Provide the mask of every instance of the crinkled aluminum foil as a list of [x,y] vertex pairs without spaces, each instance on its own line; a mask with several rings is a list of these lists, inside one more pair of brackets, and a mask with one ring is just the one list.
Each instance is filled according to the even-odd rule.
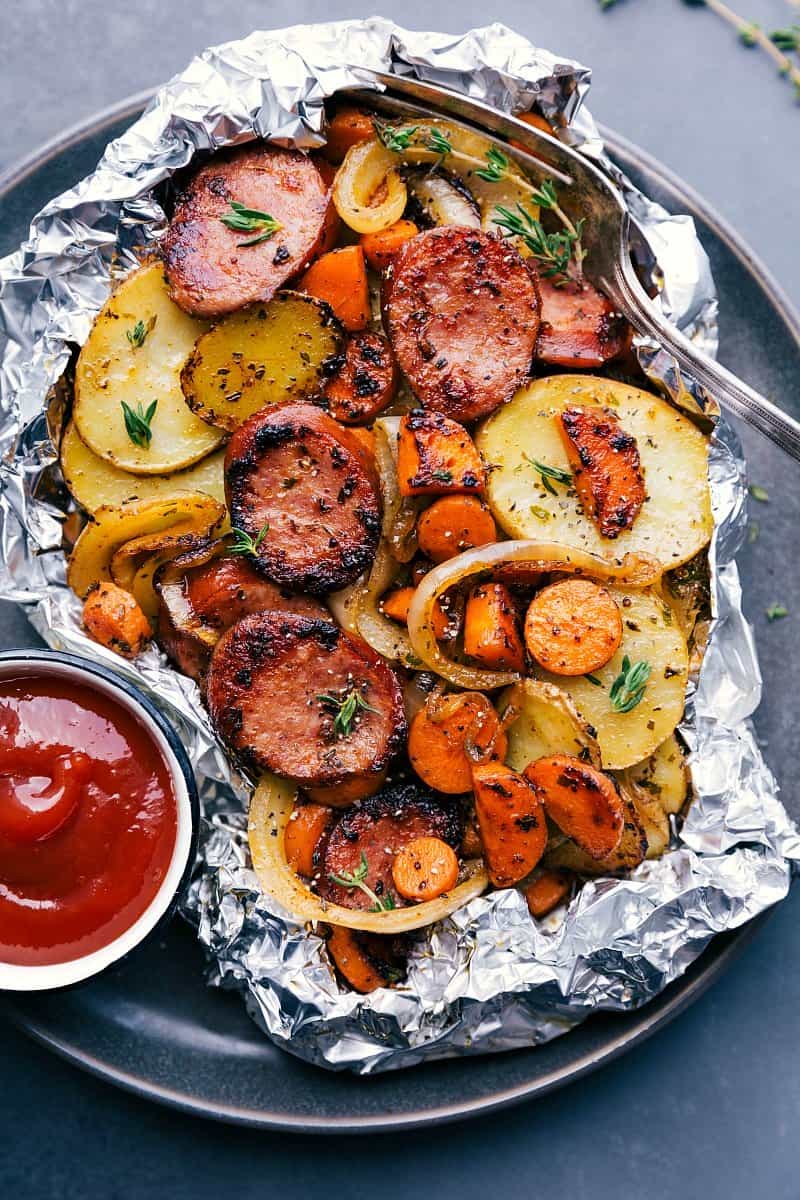
[[[692,682],[684,725],[697,797],[665,857],[642,865],[628,879],[589,881],[562,914],[536,925],[513,889],[481,897],[424,935],[412,953],[407,984],[363,997],[339,989],[329,969],[323,942],[261,896],[246,851],[244,791],[214,739],[194,684],[172,670],[154,647],[130,665],[88,640],[81,630],[79,605],[66,587],[61,526],[68,508],[45,413],[48,398],[108,293],[112,276],[127,270],[166,227],[153,189],[190,161],[194,153],[260,136],[309,148],[319,144],[323,99],[341,87],[369,85],[371,68],[461,89],[508,112],[538,105],[567,124],[564,136],[615,174],[657,266],[662,303],[671,319],[711,350],[716,343],[716,300],[708,263],[688,216],[670,216],[634,189],[605,158],[596,128],[582,104],[590,71],[539,49],[499,24],[460,36],[408,32],[378,18],[264,33],[206,51],[159,92],[144,115],[107,150],[95,173],[45,207],[20,250],[0,263],[0,406],[0,586],[5,598],[25,605],[35,627],[51,646],[101,658],[144,688],[177,724],[196,769],[204,806],[201,861],[185,908],[209,954],[209,981],[242,991],[253,1019],[281,1046],[318,1065],[367,1073],[449,1056],[527,1046],[561,1035],[596,1009],[632,1009],[644,1003],[685,970],[716,933],[737,927],[785,896],[800,839],[777,798],[775,781],[761,758],[749,719],[760,698],[760,676],[751,632],[742,614],[735,555],[745,526],[744,463],[730,431],[716,427],[710,469],[716,527],[712,550],[715,621],[699,680]],[[682,402],[703,401],[657,347],[641,338],[638,350],[648,371]]]

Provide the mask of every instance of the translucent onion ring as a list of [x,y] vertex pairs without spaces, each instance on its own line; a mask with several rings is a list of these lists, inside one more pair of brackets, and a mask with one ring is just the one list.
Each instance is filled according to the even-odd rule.
[[512,540],[474,548],[444,562],[428,573],[418,585],[409,610],[408,631],[413,650],[426,667],[459,688],[481,691],[510,685],[522,678],[517,672],[480,669],[454,661],[443,653],[433,631],[432,614],[437,600],[449,589],[478,574],[491,578],[506,577],[521,573],[533,575],[545,572],[583,575],[600,580],[612,580],[634,587],[647,587],[658,581],[664,570],[656,560],[630,553],[617,563],[561,544],[524,540]]
[[297,786],[267,773],[261,779],[251,799],[248,827],[249,844],[254,868],[263,890],[299,921],[323,922],[374,933],[396,934],[420,928],[443,919],[482,893],[488,885],[488,878],[481,859],[465,863],[466,878],[447,894],[420,904],[377,913],[351,909],[322,901],[288,865],[285,857],[284,834],[297,794]]
[[351,229],[361,234],[375,233],[393,224],[402,217],[407,201],[407,189],[397,169],[397,158],[376,139],[356,144],[349,149],[336,175],[333,187],[333,202],[340,217]]
[[379,476],[383,507],[382,529],[393,556],[399,563],[409,562],[417,550],[416,520],[424,501],[421,497],[402,497],[399,488],[397,464],[397,445],[401,417],[397,416],[377,419],[373,427],[375,435],[375,457]]
[[355,621],[359,635],[375,650],[385,658],[410,668],[419,668],[421,664],[404,627],[386,617],[379,609],[379,601],[395,580],[398,573],[398,564],[392,555],[385,539],[381,538],[372,569],[365,587],[361,589],[357,600]]

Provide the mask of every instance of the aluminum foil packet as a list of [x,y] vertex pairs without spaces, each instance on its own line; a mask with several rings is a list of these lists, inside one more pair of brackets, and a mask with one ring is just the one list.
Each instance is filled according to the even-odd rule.
[[[696,798],[663,858],[643,864],[627,878],[590,880],[563,911],[536,924],[518,891],[498,891],[474,900],[449,919],[423,932],[411,953],[406,984],[361,997],[338,986],[321,940],[261,894],[246,851],[246,792],[212,733],[195,684],[172,669],[154,646],[130,664],[89,640],[81,629],[79,603],[66,586],[62,527],[73,509],[58,469],[56,448],[65,407],[57,385],[118,275],[127,272],[166,229],[157,188],[200,152],[261,137],[310,149],[322,144],[323,99],[345,86],[377,87],[371,72],[386,72],[449,87],[510,112],[537,107],[561,126],[561,136],[602,164],[621,186],[652,263],[660,301],[671,320],[713,352],[716,344],[716,298],[709,267],[689,216],[671,216],[636,190],[604,155],[601,139],[584,103],[590,70],[545,51],[498,23],[458,36],[407,31],[382,18],[265,31],[204,52],[158,92],[142,117],[108,148],[93,174],[51,202],[34,218],[27,241],[0,265],[0,594],[25,606],[36,629],[52,647],[103,659],[150,694],[177,726],[195,767],[204,810],[197,874],[184,908],[208,954],[208,982],[240,991],[254,1020],[278,1045],[319,1066],[369,1073],[451,1056],[526,1047],[561,1035],[595,1011],[638,1008],[686,970],[715,934],[738,927],[786,896],[800,838],[777,798],[776,783],[760,754],[749,719],[760,700],[761,681],[752,633],[743,616],[735,561],[746,523],[744,465],[736,438],[719,422],[712,438],[710,473],[716,531],[711,548],[713,621],[703,668],[691,683],[682,733],[689,746]],[[680,403],[708,404],[655,343],[638,339],[642,366]]]

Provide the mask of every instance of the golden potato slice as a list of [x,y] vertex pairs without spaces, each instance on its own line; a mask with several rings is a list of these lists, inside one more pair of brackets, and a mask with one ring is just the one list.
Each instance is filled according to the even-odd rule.
[[[495,518],[510,537],[543,539],[618,559],[628,552],[643,552],[661,561],[666,571],[688,560],[709,542],[713,527],[707,471],[707,440],[689,419],[665,401],[639,389],[607,379],[566,374],[540,379],[520,390],[512,401],[489,417],[479,429],[475,440],[485,461],[495,467],[489,474],[487,497]],[[542,477],[535,464],[570,474],[571,468],[555,416],[572,405],[608,406],[626,431],[636,438],[648,496],[632,527],[611,540],[601,535],[594,521],[584,513],[574,488],[550,476]]]
[[203,421],[230,432],[255,412],[267,405],[286,400],[299,400],[319,394],[327,365],[344,351],[344,332],[327,306],[313,297],[287,291],[280,293],[268,303],[254,304],[221,320],[199,338],[182,372],[181,383],[187,403]]
[[[208,325],[188,316],[169,299],[162,266],[154,262],[135,271],[117,287],[98,315],[77,361],[73,418],[80,437],[97,455],[124,470],[143,475],[165,474],[195,463],[219,446],[223,435],[198,419],[185,404],[180,385],[180,372],[198,337]],[[136,445],[126,430],[123,402],[133,410],[146,412],[154,400],[158,405],[150,423],[152,438],[149,445]]]
[[[685,639],[670,609],[654,591],[621,588],[609,585],[608,590],[620,608],[623,627],[622,644],[608,663],[590,676],[555,676],[534,665],[535,676],[560,687],[572,700],[581,718],[595,729],[604,769],[623,769],[647,757],[672,733],[683,714],[688,670],[688,654]],[[621,671],[625,657],[633,667],[641,661],[650,664],[650,673],[640,701],[628,711],[617,711],[612,704],[610,691]]]
[[[157,552],[175,549],[179,552],[184,538],[207,536],[224,517],[224,506],[209,496],[200,493],[175,491],[171,496],[127,501],[117,506],[101,506],[94,514],[77,539],[68,563],[67,583],[79,597],[84,600],[91,587],[102,581],[114,581],[125,588],[130,583],[142,558]],[[132,553],[118,560],[118,580],[113,577],[112,564],[121,549],[133,541],[140,560]],[[123,558],[130,561],[132,569],[128,575],[122,565]]]
[[146,499],[173,494],[176,489],[203,492],[224,504],[225,500],[223,469],[225,450],[220,448],[186,469],[170,475],[137,475],[119,468],[96,455],[83,441],[72,420],[63,433],[60,450],[61,469],[67,486],[75,501],[90,513],[105,505],[117,505],[128,499]]
[[626,780],[647,792],[667,814],[678,814],[686,802],[690,781],[690,776],[683,749],[673,733],[647,758],[631,766],[625,773]]

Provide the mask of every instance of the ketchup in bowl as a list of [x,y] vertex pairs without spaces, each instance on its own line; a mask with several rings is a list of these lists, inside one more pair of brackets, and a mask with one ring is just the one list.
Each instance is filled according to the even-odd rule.
[[0,963],[31,967],[70,962],[106,947],[133,926],[151,906],[173,866],[179,815],[172,770],[150,727],[137,717],[134,704],[122,691],[117,699],[113,685],[71,668],[71,675],[57,670],[0,677]]

